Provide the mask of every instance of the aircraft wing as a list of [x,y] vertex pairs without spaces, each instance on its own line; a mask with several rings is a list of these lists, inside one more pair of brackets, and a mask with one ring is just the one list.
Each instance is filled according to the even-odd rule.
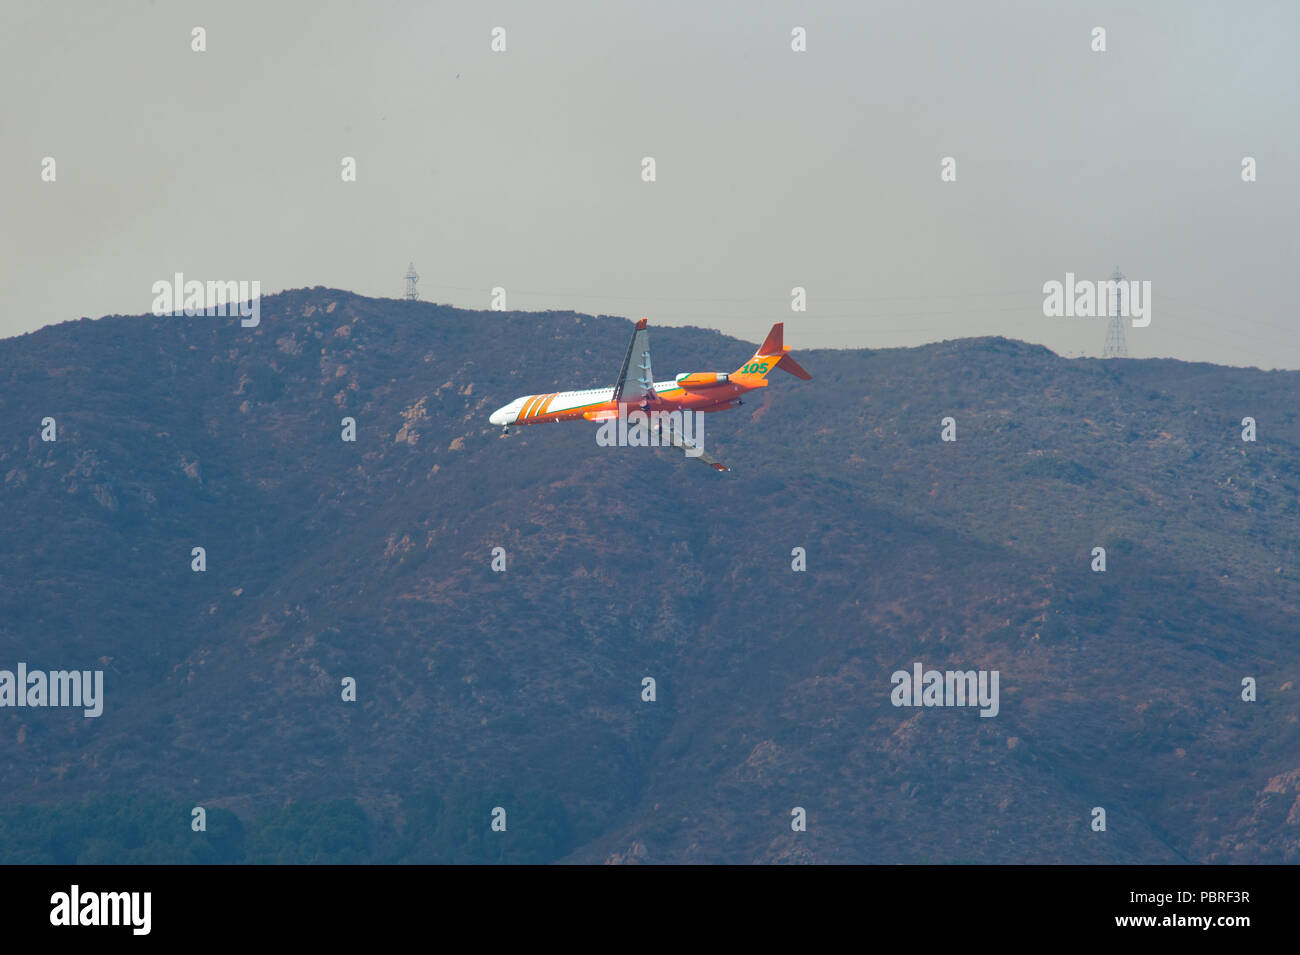
[[667,437],[672,446],[676,447],[688,457],[696,458],[718,471],[729,471],[730,468],[713,457],[701,448],[685,439],[670,424],[661,428],[661,435]]
[[655,396],[648,338],[647,319],[642,318],[637,323],[617,380],[615,384],[612,398],[614,402],[640,403],[643,398]]

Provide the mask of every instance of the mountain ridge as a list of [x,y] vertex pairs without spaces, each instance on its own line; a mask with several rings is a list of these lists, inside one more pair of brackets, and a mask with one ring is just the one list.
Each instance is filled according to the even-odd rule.
[[[776,381],[759,399],[706,421],[711,449],[735,470],[721,477],[669,450],[600,448],[582,425],[536,426],[502,437],[486,415],[519,394],[607,384],[623,358],[630,322],[570,313],[475,312],[319,288],[264,297],[260,326],[243,330],[236,319],[125,317],[69,322],[0,342],[0,474],[9,524],[0,540],[0,665],[105,666],[105,716],[0,709],[5,805],[64,805],[92,793],[141,792],[235,811],[246,822],[295,804],[354,798],[376,824],[404,834],[415,794],[507,791],[546,810],[535,822],[558,833],[541,852],[573,861],[1296,861],[1300,854],[1298,703],[1300,374],[1160,360],[1084,361],[1004,338],[963,339],[904,350],[801,350],[794,321],[785,336],[814,381]],[[1001,670],[1000,715],[892,707],[889,674],[919,661],[937,668]],[[747,344],[701,328],[651,326],[656,367],[695,371],[736,367]],[[1091,807],[1108,807],[1108,831],[1089,830]],[[1257,703],[1238,699],[1245,676],[1260,680]],[[792,807],[808,808],[808,832],[790,831]],[[207,547],[208,570],[190,572],[191,547]],[[357,679],[358,703],[340,701],[341,677]],[[339,440],[342,417],[357,418],[356,445]],[[1089,571],[1092,547],[1107,547],[1107,572]],[[1242,417],[1258,419],[1259,441],[1240,441]],[[39,441],[43,417],[57,419],[58,441]],[[642,677],[658,680],[658,700],[640,701]],[[808,571],[791,571],[791,548],[806,548]],[[507,572],[491,571],[492,547],[506,548]],[[955,418],[957,441],[940,441],[940,420]],[[446,835],[447,808],[426,827]]]

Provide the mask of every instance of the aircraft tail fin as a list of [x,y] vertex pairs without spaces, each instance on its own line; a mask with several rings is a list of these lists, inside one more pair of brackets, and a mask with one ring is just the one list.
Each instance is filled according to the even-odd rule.
[[778,368],[803,380],[811,380],[811,376],[789,353],[789,348],[783,344],[783,323],[778,322],[774,324],[762,344],[751,359],[735,373],[737,376],[752,375],[764,378],[771,369]]
[[783,352],[783,323],[779,322],[773,325],[763,343],[755,353],[755,357],[778,355]]

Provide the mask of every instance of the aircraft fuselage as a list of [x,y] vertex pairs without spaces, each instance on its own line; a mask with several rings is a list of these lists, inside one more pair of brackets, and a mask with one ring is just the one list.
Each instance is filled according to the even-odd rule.
[[[735,380],[735,376],[719,373],[713,382],[685,387],[678,380],[654,382],[654,396],[627,397],[616,403],[613,399],[614,387],[521,396],[493,413],[488,420],[495,425],[528,425],[577,419],[597,421],[618,416],[620,404],[628,411],[636,410],[669,412],[677,410],[710,412],[721,411],[731,407],[741,395],[767,384],[765,378],[744,382]],[[700,379],[705,375],[679,376]]]

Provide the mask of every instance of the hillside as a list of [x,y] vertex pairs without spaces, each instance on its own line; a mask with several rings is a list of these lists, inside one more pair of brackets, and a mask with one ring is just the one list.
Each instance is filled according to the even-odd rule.
[[[610,384],[632,327],[624,318],[466,311],[316,288],[264,298],[259,328],[220,318],[112,317],[71,322],[0,342],[0,667],[104,668],[105,712],[0,708],[0,835],[9,860],[136,859],[216,861],[1081,862],[1300,862],[1300,374],[1154,360],[1065,360],[1040,347],[1001,339],[967,339],[908,350],[803,351],[793,318],[785,336],[814,381],[782,377],[742,408],[707,418],[709,448],[734,469],[719,475],[668,450],[600,448],[584,425],[535,426],[502,436],[486,417],[518,394]],[[889,675],[918,661],[937,669],[998,669],[1001,711],[894,708]],[[651,322],[656,374],[737,368],[754,346],[699,328],[656,328]],[[213,812],[222,836],[189,833],[193,805]],[[509,809],[508,833],[485,833],[492,806]],[[1091,807],[1107,808],[1107,832],[1089,831]],[[791,832],[791,807],[808,809],[808,832]],[[807,548],[807,572],[791,572],[791,548]],[[957,442],[940,442],[942,417],[956,418]],[[640,701],[642,677],[657,679],[657,702]],[[1094,546],[1107,548],[1107,572],[1089,570]],[[356,418],[358,441],[340,441],[342,417]],[[358,702],[340,700],[342,678],[357,679]],[[192,547],[206,548],[207,571],[190,571]],[[1258,680],[1258,701],[1241,701],[1242,678]],[[1257,419],[1258,441],[1242,442],[1240,421]],[[39,439],[44,417],[57,419],[58,441]],[[506,548],[507,572],[491,571],[492,548]],[[49,833],[84,826],[70,843]]]

